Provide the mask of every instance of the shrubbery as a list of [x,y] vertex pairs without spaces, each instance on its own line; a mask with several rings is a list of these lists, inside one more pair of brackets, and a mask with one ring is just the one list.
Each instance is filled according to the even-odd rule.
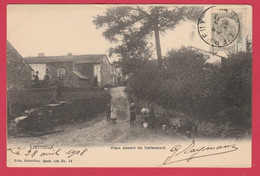
[[195,51],[186,48],[182,48],[178,51],[174,50],[170,51],[164,61],[164,69],[159,69],[153,61],[152,61],[147,64],[137,73],[131,74],[128,81],[127,92],[143,99],[156,102],[166,108],[178,111],[202,120],[213,121],[220,123],[225,123],[229,122],[234,125],[238,125],[248,129],[251,127],[251,102],[252,98],[251,94],[252,90],[252,57],[251,53],[242,53],[234,54],[223,60],[221,66],[218,66],[206,63],[203,56]]

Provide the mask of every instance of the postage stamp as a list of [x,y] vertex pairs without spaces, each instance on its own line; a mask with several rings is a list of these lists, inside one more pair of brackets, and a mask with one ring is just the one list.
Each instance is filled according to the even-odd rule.
[[237,14],[232,10],[227,8],[228,7],[220,7],[212,6],[204,11],[201,17],[199,18],[198,23],[198,30],[201,38],[208,44],[215,47],[224,47],[231,44],[231,43],[235,41],[240,31],[240,21]]
[[252,101],[252,7],[247,5],[186,5],[175,4],[119,5],[105,4],[101,5],[89,4],[82,5],[68,4],[64,5],[10,4],[7,8],[7,149],[7,167],[235,167],[251,167]]

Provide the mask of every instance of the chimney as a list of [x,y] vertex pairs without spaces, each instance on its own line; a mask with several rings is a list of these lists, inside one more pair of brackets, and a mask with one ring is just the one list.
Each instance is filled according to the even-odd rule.
[[44,53],[38,53],[38,57],[44,57]]
[[72,56],[72,53],[68,53],[67,56]]

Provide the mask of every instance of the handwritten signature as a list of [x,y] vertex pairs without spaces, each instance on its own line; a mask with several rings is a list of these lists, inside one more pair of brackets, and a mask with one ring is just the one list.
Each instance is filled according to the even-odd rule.
[[[178,144],[172,148],[171,148],[170,152],[172,152],[172,154],[165,159],[162,165],[167,165],[175,163],[184,161],[189,162],[194,159],[198,158],[207,157],[211,156],[224,154],[236,151],[238,148],[235,144],[223,145],[216,146],[210,147],[209,146],[195,147],[195,142],[193,139],[192,143],[185,148]],[[184,155],[184,159],[183,157]]]
[[8,148],[7,147],[7,151],[8,151],[15,155],[35,157],[36,156],[44,157],[45,156],[59,156],[63,154],[68,158],[70,158],[74,156],[84,156],[88,150],[89,149],[85,148],[82,150],[78,150],[74,149],[66,150],[67,151],[62,150],[62,148],[55,149],[51,150],[47,150],[27,149],[23,146],[18,146],[20,147]]

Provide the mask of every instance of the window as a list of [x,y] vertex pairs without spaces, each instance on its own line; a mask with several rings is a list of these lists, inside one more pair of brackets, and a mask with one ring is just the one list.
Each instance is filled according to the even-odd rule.
[[65,69],[58,69],[57,72],[57,77],[64,77],[65,75]]

